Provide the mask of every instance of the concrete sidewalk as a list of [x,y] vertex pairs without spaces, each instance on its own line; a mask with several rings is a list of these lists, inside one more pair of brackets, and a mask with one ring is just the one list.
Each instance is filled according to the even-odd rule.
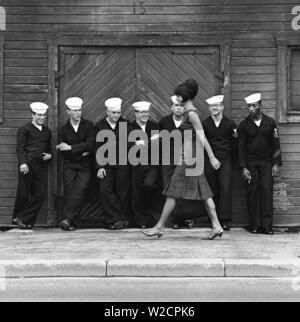
[[287,277],[300,276],[300,234],[293,234],[279,233],[273,236],[257,235],[252,235],[241,229],[234,229],[226,234],[222,239],[211,241],[207,240],[209,229],[175,230],[167,230],[161,240],[146,239],[138,230],[111,231],[101,230],[80,230],[70,233],[63,232],[57,229],[38,229],[31,232],[12,230],[5,232],[0,232],[0,276],[11,277]]

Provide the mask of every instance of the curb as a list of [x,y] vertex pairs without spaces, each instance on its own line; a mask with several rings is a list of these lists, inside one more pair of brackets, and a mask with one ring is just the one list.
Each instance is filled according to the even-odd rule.
[[30,260],[26,261],[18,260],[8,260],[0,261],[0,278],[32,278],[61,277],[97,277],[101,278],[110,277],[176,277],[181,278],[196,277],[216,277],[229,278],[233,277],[266,278],[282,278],[300,276],[300,259],[274,260],[259,260],[255,259],[251,260],[233,259],[127,259],[109,260],[101,259],[97,260],[93,259],[85,259],[83,260]]
[[18,260],[5,260],[0,262],[0,277],[5,274],[6,275],[1,277],[12,278],[31,278],[38,277],[36,278],[49,277],[106,277],[107,261],[105,260],[30,260],[26,261]]
[[283,260],[240,260],[236,259],[232,260],[228,259],[230,260],[226,260],[226,277],[272,277],[276,278],[288,277],[294,277],[300,275],[300,259],[290,260],[291,259]]
[[110,277],[224,277],[225,266],[223,260],[207,259],[152,259],[140,260],[114,260],[108,261],[108,265],[107,276]]

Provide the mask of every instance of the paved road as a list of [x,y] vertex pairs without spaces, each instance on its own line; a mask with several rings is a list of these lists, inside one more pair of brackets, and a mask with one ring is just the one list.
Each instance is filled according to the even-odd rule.
[[[198,302],[211,301],[300,301],[300,281],[289,279],[252,279],[206,278],[202,279],[188,278],[175,279],[171,278],[166,279],[150,278],[104,278],[100,279],[86,278],[81,279],[75,278],[62,279],[54,278],[42,279],[10,279],[6,281],[6,291],[0,290],[0,301],[90,301],[113,302],[124,301],[128,302],[141,301],[155,302],[174,301],[194,301]],[[0,289],[3,284],[0,279]]]

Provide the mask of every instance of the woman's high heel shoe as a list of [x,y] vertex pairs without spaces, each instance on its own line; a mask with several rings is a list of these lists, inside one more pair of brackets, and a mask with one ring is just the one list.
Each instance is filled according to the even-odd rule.
[[142,233],[146,236],[150,238],[155,237],[157,237],[159,240],[163,235],[163,231],[159,230],[156,230],[151,229],[147,230],[142,230]]
[[224,230],[223,230],[216,232],[212,232],[212,233],[209,237],[208,239],[210,240],[214,240],[216,237],[220,237],[220,239],[221,239],[224,233]]

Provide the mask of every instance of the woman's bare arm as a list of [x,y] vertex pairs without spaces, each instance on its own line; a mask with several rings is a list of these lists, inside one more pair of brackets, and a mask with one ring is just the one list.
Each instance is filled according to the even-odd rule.
[[[200,119],[197,113],[198,112],[192,111],[190,112],[189,113],[189,119],[195,130],[200,141],[200,142],[203,141],[204,147],[209,157],[210,161],[212,165],[215,169],[219,169],[220,165],[220,162],[216,159],[211,147],[205,135],[203,127]],[[200,134],[201,132],[202,134],[202,135]]]

